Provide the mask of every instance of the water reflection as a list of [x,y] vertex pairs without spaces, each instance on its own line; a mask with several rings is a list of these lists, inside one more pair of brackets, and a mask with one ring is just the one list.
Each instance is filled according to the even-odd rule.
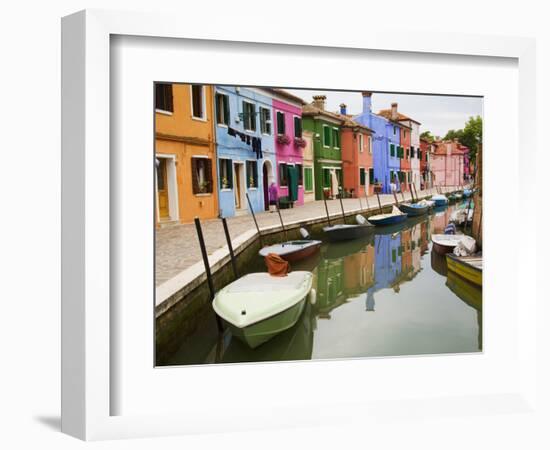
[[[208,362],[221,362],[270,361],[390,355],[472,352],[482,350],[482,311],[481,290],[473,288],[446,270],[445,258],[431,252],[431,234],[443,232],[453,207],[435,211],[431,216],[410,219],[398,226],[376,229],[374,234],[365,239],[348,242],[324,244],[317,258],[292,267],[296,270],[311,270],[314,274],[314,287],[318,293],[315,304],[307,306],[300,320],[295,326],[254,350],[227,334],[221,339],[212,337],[215,333],[203,333],[203,339],[183,339],[181,347],[169,364],[194,364]],[[214,315],[209,311],[209,328],[214,329]]]

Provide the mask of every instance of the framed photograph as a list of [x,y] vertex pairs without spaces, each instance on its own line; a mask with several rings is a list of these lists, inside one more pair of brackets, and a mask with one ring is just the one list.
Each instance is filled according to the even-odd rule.
[[[532,409],[536,395],[536,297],[533,268],[518,263],[523,260],[536,261],[534,236],[526,236],[522,247],[507,246],[506,218],[516,215],[535,222],[536,208],[530,195],[535,158],[520,158],[520,148],[534,148],[534,44],[530,39],[399,33],[381,36],[377,31],[315,37],[297,29],[281,37],[267,31],[251,36],[228,29],[212,36],[196,23],[182,29],[178,17],[150,14],[85,11],[63,18],[62,313],[62,431],[86,440],[360,422],[366,420],[402,420],[403,414],[418,416],[495,414],[505,408],[518,414]],[[502,194],[501,174],[506,174],[506,195]]]

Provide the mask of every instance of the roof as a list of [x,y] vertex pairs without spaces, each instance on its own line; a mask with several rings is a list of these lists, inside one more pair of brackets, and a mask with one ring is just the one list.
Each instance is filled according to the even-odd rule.
[[279,96],[291,101],[296,102],[302,105],[306,105],[306,101],[301,98],[282,89],[278,88],[261,88],[271,93]]
[[312,104],[314,103],[310,103],[303,106],[302,113],[303,116],[325,116],[323,117],[337,121],[341,124],[347,119],[343,116],[339,114],[328,111],[317,107]]
[[350,128],[360,128],[372,134],[376,132],[375,131],[364,125],[360,123],[355,121],[352,119],[353,115],[344,114],[346,115],[336,113],[336,115],[340,116],[342,121],[343,121],[342,126]]
[[[397,122],[406,121],[410,121],[414,122],[419,125],[421,124],[421,123],[399,112],[397,112]],[[391,109],[383,109],[378,112],[378,116],[379,115],[391,121],[392,121],[391,114]]]

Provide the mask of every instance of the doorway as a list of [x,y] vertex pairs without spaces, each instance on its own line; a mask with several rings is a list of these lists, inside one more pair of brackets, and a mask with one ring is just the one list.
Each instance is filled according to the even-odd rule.
[[273,180],[273,168],[271,163],[269,160],[265,160],[263,166],[263,183],[264,205],[264,210],[269,210],[269,188]]
[[156,169],[155,186],[157,203],[156,208],[157,220],[160,222],[179,221],[179,218],[176,167],[176,159],[175,155],[163,154],[157,154],[155,159]]
[[169,199],[167,177],[167,160],[164,158],[157,158],[157,182],[158,202],[159,216],[160,220],[169,218]]
[[242,210],[246,208],[245,205],[246,200],[245,197],[245,189],[244,166],[244,162],[234,162],[234,184],[235,206],[236,210]]

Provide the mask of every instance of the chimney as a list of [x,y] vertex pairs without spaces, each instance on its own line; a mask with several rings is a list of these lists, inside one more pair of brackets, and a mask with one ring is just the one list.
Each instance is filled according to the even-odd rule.
[[395,102],[391,104],[391,119],[394,121],[396,121],[398,117],[397,107],[398,109],[398,103]]
[[364,91],[363,93],[362,91],[363,103],[363,113],[371,113],[371,106],[372,108],[371,99],[372,93],[369,91]]
[[317,96],[313,96],[313,105],[318,108],[322,110],[325,110],[325,106],[326,96],[324,95],[315,95]]
[[346,115],[347,113],[347,105],[345,103],[341,103],[340,106],[340,114],[342,115]]

